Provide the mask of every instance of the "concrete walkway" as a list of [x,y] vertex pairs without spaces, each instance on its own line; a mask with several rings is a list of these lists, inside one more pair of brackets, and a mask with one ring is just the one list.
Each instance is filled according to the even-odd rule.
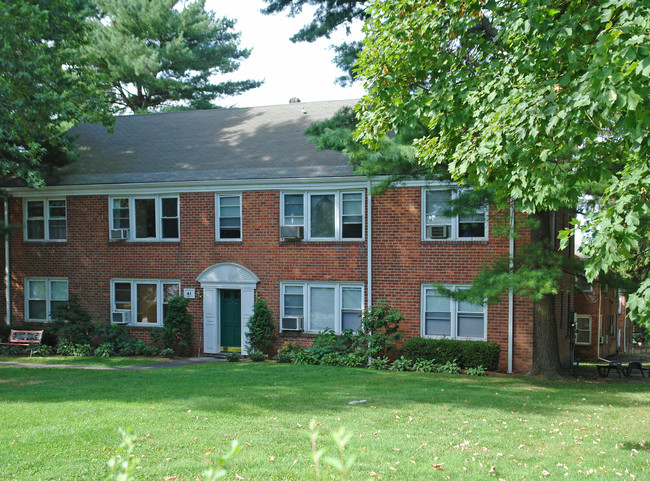
[[188,366],[208,363],[225,361],[225,359],[214,358],[210,357],[196,357],[192,358],[187,358],[145,365],[129,366],[105,366],[83,365],[59,364],[31,363],[5,362],[0,362],[0,366],[26,367],[37,368],[64,368],[73,369],[98,370],[136,371],[163,368]]

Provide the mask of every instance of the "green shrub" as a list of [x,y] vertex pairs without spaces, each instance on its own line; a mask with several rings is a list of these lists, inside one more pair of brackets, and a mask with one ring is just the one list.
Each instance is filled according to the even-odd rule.
[[72,344],[93,344],[99,332],[99,330],[92,321],[90,315],[80,306],[78,297],[73,294],[68,300],[60,305],[52,311],[51,316],[53,320],[51,327],[52,331],[56,333],[59,342],[63,340],[67,341]]
[[248,331],[246,335],[249,351],[256,351],[267,354],[271,352],[274,343],[277,338],[275,323],[273,319],[273,313],[268,304],[264,299],[258,297],[255,301],[253,308],[253,313],[248,322]]
[[385,370],[389,368],[390,362],[388,358],[386,357],[375,357],[370,360],[370,361],[368,365],[368,368],[378,370]]
[[439,365],[433,360],[422,359],[418,359],[413,362],[412,370],[416,372],[438,372]]
[[465,372],[466,372],[467,375],[474,376],[486,376],[486,372],[484,368],[481,366],[477,366],[479,367],[471,368],[467,368]]
[[112,348],[111,344],[107,342],[104,342],[99,346],[95,349],[95,353],[94,354],[96,357],[107,358],[115,355],[115,351]]
[[339,366],[343,365],[343,358],[340,354],[332,352],[324,355],[320,360],[320,365],[333,366]]
[[173,357],[175,354],[174,350],[170,348],[158,349],[153,346],[148,346],[147,344],[147,347],[155,351],[154,352],[153,354],[144,354],[147,355],[165,357]]
[[342,365],[348,367],[366,367],[368,363],[367,357],[356,354],[350,354],[342,358]]
[[413,369],[413,365],[414,361],[410,359],[408,359],[402,356],[398,359],[394,360],[389,369],[393,371],[409,371]]
[[8,342],[10,335],[11,330],[11,326],[9,325],[4,324],[0,324],[0,342]]
[[56,347],[51,346],[43,344],[36,349],[35,348],[34,354],[39,355],[44,357],[51,356],[55,354],[56,354]]
[[239,352],[228,352],[226,355],[226,360],[229,362],[236,362],[240,361],[241,356]]
[[292,363],[300,365],[315,365],[319,363],[317,358],[310,353],[306,350],[298,350],[293,353]]
[[478,341],[465,341],[446,339],[413,338],[405,341],[401,352],[404,357],[411,360],[422,359],[430,360],[435,359],[440,363],[444,364],[455,360],[460,367],[466,369],[468,368],[482,366],[487,370],[497,370],[500,353],[500,347],[497,343]]
[[292,342],[285,342],[281,348],[278,352],[279,353],[286,353],[292,355],[296,352],[305,350],[304,349],[304,347],[300,345],[300,344],[294,341],[290,341]]
[[162,339],[164,348],[172,349],[178,356],[188,356],[192,345],[193,335],[192,331],[193,319],[192,315],[187,310],[187,306],[190,300],[180,296],[173,296],[168,301],[168,307],[162,330]]
[[273,358],[276,362],[281,363],[291,363],[293,357],[290,353],[286,352],[279,352]]
[[256,362],[262,362],[266,360],[268,356],[262,352],[258,351],[253,351],[248,354],[248,357],[251,361]]
[[460,365],[459,367],[455,360],[451,361],[449,361],[444,364],[438,365],[437,370],[437,372],[441,373],[452,374],[459,374],[461,370]]
[[126,326],[113,324],[103,326],[101,330],[99,338],[100,338],[103,344],[108,343],[113,351],[118,354],[124,356],[126,352],[130,352],[132,346],[136,343],[136,339],[131,336],[129,330]]
[[307,349],[307,351],[319,360],[330,354],[336,354],[340,355],[351,352],[352,347],[355,341],[353,331],[349,330],[345,330],[341,335],[337,335],[332,329],[327,328],[319,333],[313,340],[312,344]]
[[399,323],[405,319],[398,309],[392,307],[384,300],[380,300],[379,302],[364,311],[361,321],[361,326],[355,333],[353,351],[362,357],[387,357],[394,349],[395,344],[404,336],[398,331]]
[[74,345],[68,341],[64,339],[57,344],[56,349],[56,353],[62,356],[73,356],[74,354]]

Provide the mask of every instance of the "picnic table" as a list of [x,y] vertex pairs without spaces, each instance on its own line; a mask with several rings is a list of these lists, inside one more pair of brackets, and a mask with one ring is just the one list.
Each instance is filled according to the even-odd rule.
[[620,378],[627,377],[634,371],[638,371],[641,375],[641,377],[645,377],[646,372],[650,378],[650,367],[643,367],[641,359],[637,361],[629,361],[626,365],[618,361],[610,361],[606,364],[596,365],[598,373],[601,377],[608,377],[610,372],[615,369]]

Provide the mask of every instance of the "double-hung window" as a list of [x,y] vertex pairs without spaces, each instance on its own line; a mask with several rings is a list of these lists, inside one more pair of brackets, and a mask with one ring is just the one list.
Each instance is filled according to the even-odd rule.
[[[433,286],[426,285],[422,287],[421,328],[421,336],[428,337],[462,339],[483,340],[487,339],[487,309],[485,305],[479,305],[464,301],[457,301],[447,296],[443,295]],[[465,286],[444,286],[453,290],[461,289]]]
[[318,332],[329,329],[339,333],[347,329],[355,330],[360,326],[363,304],[363,285],[336,283],[323,283],[315,282],[311,283],[287,282],[282,284],[281,309],[282,317],[296,317],[303,318],[303,327],[306,332]]
[[51,313],[60,305],[68,301],[68,281],[65,279],[52,279],[39,278],[35,279],[26,279],[26,300],[25,304],[26,310],[25,320],[44,321],[51,320]]
[[575,339],[575,343],[579,345],[591,345],[591,316],[585,315],[576,315],[576,321],[575,326],[576,330]]
[[175,280],[112,280],[111,285],[111,303],[112,321],[125,324],[158,326],[163,325],[169,299],[180,294],[180,282]]
[[364,197],[362,192],[308,192],[304,193],[282,193],[281,226],[285,227],[298,226],[303,226],[303,238],[310,240],[363,240],[364,224]]
[[116,197],[110,199],[110,240],[173,241],[179,241],[179,196],[144,196],[142,197]]
[[25,239],[30,240],[53,241],[65,241],[67,237],[67,222],[66,199],[49,199],[47,200],[27,200],[25,203]]
[[488,211],[486,207],[481,207],[472,212],[461,215],[448,216],[448,212],[451,200],[457,197],[457,192],[450,189],[424,189],[422,197],[423,225],[423,240],[480,240],[487,239]]
[[216,234],[218,240],[241,240],[242,236],[242,232],[241,228],[242,222],[241,194],[229,195],[222,195],[218,194],[216,197],[216,217],[217,219]]

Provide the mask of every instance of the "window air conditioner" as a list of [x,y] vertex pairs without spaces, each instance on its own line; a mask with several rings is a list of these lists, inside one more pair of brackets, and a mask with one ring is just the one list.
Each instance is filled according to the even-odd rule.
[[434,226],[427,226],[427,239],[446,239],[450,237],[450,225],[436,225]]
[[113,240],[124,240],[128,239],[129,235],[129,229],[112,229],[110,232],[110,239]]
[[130,312],[128,311],[113,311],[111,320],[112,324],[129,324],[130,320]]
[[280,236],[282,241],[289,240],[302,240],[304,237],[304,227],[296,225],[292,225],[288,226],[280,226]]
[[303,331],[302,323],[303,325],[303,317],[282,317],[280,323],[280,331]]

